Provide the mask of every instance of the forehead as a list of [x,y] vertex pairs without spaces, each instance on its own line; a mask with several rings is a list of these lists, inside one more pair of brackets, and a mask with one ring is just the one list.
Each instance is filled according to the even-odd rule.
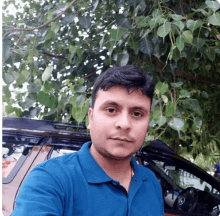
[[150,107],[151,101],[149,97],[142,93],[142,91],[138,89],[128,89],[122,86],[115,86],[113,87],[112,87],[107,90],[99,90],[97,93],[95,104],[95,105],[100,106],[109,101],[114,102],[118,103],[117,104],[125,106],[125,105],[132,106],[143,106],[147,108]]

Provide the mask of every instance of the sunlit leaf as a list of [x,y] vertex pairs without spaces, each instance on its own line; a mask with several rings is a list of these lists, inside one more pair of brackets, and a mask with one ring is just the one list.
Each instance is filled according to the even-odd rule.
[[184,126],[184,120],[180,118],[173,118],[168,121],[168,125],[173,129],[177,131],[179,131],[183,130]]
[[196,30],[198,28],[202,25],[203,25],[204,22],[200,20],[195,20],[197,21],[191,20],[187,20],[186,24],[187,28],[191,30],[192,31]]
[[50,78],[51,75],[53,71],[53,66],[47,66],[43,74],[42,75],[42,81],[45,81]]
[[127,65],[129,58],[129,54],[126,52],[121,52],[123,53],[119,53],[117,59],[117,65],[119,66],[123,66]]
[[184,45],[185,41],[183,37],[181,35],[177,37],[176,40],[176,45],[180,52],[182,52],[183,48],[184,50]]
[[146,16],[148,17],[144,16],[137,16],[135,19],[135,21],[136,25],[140,27],[144,27],[148,26],[148,22],[150,19],[150,17]]
[[182,38],[183,37],[186,43],[192,43],[193,37],[192,32],[190,30],[186,30],[188,31],[184,31],[182,34]]
[[126,31],[123,29],[111,29],[110,32],[111,37],[114,41],[118,41],[124,34]]
[[217,1],[205,1],[205,4],[214,12],[216,12],[220,7],[220,3]]
[[208,22],[209,23],[213,25],[220,26],[220,13],[216,13],[212,15],[207,18]]
[[168,84],[162,82],[158,82],[155,87],[156,93],[161,94],[163,94],[167,92],[168,88]]
[[171,29],[171,23],[169,22],[164,23],[163,25],[159,27],[157,31],[157,35],[164,38],[168,33],[169,35],[169,33]]
[[190,92],[186,90],[183,90],[183,88],[180,92],[179,98],[190,98]]
[[166,105],[166,117],[170,117],[174,115],[176,109],[176,105],[173,101],[169,101]]
[[174,20],[178,21],[183,19],[183,16],[176,14],[170,14],[170,17]]

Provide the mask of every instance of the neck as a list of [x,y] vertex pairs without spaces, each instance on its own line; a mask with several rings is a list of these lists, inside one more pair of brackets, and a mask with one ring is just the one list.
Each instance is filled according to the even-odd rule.
[[96,161],[102,168],[106,173],[109,176],[115,180],[119,181],[123,186],[124,181],[130,184],[131,177],[133,172],[130,164],[131,158],[127,158],[119,160],[114,159],[107,157],[104,156],[95,150],[94,146],[92,145],[90,149],[90,152]]

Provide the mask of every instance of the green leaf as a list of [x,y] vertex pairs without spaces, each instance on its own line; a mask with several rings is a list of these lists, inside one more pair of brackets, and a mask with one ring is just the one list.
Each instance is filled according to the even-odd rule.
[[7,38],[3,40],[3,50],[2,48],[3,54],[3,61],[9,57],[11,53],[11,38]]
[[75,39],[76,38],[78,37],[78,30],[75,25],[71,25],[71,31]]
[[191,20],[187,20],[186,24],[187,28],[191,30],[192,32],[196,29],[200,27],[202,25],[204,24],[202,23],[205,23],[200,20],[195,20],[197,21]]
[[182,86],[183,84],[183,82],[181,81],[175,83],[171,83],[171,86],[174,87],[178,88]]
[[81,93],[84,93],[86,90],[87,89],[86,86],[82,86],[84,85],[77,84],[77,86],[76,84],[74,88],[75,92]]
[[79,23],[82,28],[86,28],[87,29],[90,25],[91,21],[91,17],[89,16],[81,16],[77,17],[79,18]]
[[31,98],[26,97],[25,101],[24,102],[25,108],[29,109],[34,103],[36,101],[29,99]]
[[193,45],[195,45],[197,49],[198,50],[203,47],[206,43],[206,40],[202,38],[193,38]]
[[79,58],[80,57],[81,57],[83,53],[84,52],[82,48],[78,48],[77,47],[76,52]]
[[179,98],[190,98],[190,92],[186,90],[181,90],[180,93]]
[[156,107],[155,110],[151,111],[150,116],[150,120],[153,121],[157,122],[160,118],[160,116],[163,116],[161,111],[159,107]]
[[205,4],[214,12],[216,12],[220,7],[220,5],[218,1],[206,1]]
[[158,16],[162,15],[162,11],[159,9],[155,9],[152,13],[153,18],[157,18]]
[[160,126],[162,126],[167,122],[167,118],[166,117],[161,115],[160,117],[159,115],[159,119],[155,122]]
[[51,82],[46,80],[44,84],[44,91],[47,92],[51,91],[53,87],[52,83]]
[[182,52],[183,48],[184,50],[184,45],[185,41],[183,37],[181,35],[177,37],[176,40],[176,45],[180,52]]
[[181,106],[186,109],[192,110],[199,115],[202,116],[202,111],[199,105],[199,103],[197,99],[188,99],[184,100],[181,100],[180,103]]
[[110,34],[111,38],[115,41],[118,41],[124,34],[126,31],[127,30],[121,29],[112,29],[110,30]]
[[165,23],[166,20],[161,16],[158,16],[152,19],[148,22],[151,29],[153,29],[159,25],[162,25],[160,24]]
[[147,35],[146,37],[142,38],[140,42],[140,51],[144,53],[144,54],[151,55],[153,52],[153,47],[154,49],[152,41]]
[[220,26],[220,13],[216,13],[212,15],[207,18],[208,22],[209,23],[213,25]]
[[40,79],[36,79],[33,84],[32,82],[28,87],[28,91],[31,93],[35,93],[40,91],[42,86],[41,84],[41,80]]
[[79,95],[81,96],[78,96],[76,102],[76,106],[78,107],[83,104],[86,99],[87,98],[83,95]]
[[113,50],[113,46],[114,48],[115,42],[113,41],[108,41],[105,45],[107,48],[111,56],[111,54]]
[[170,14],[170,16],[173,20],[178,21],[183,19],[184,17],[180,15],[174,14]]
[[169,117],[173,116],[175,114],[176,106],[176,105],[173,101],[169,101],[166,105],[166,116]]
[[168,88],[168,84],[162,82],[158,82],[155,87],[155,93],[158,94],[162,94],[162,95],[167,92]]
[[9,90],[8,86],[3,86],[3,93],[7,98],[11,98],[11,92]]
[[202,96],[206,99],[208,99],[209,96],[207,92],[203,91],[202,94]]
[[136,25],[140,27],[144,27],[148,26],[148,22],[150,19],[150,17],[146,16],[148,17],[144,16],[137,16],[135,19],[135,21]]
[[199,128],[201,128],[202,124],[202,119],[198,117],[195,117],[193,123],[193,129],[196,130]]
[[40,103],[44,105],[46,105],[49,101],[50,97],[49,94],[46,93],[42,91],[41,91],[37,94],[37,98]]
[[49,78],[51,75],[53,70],[53,66],[48,66],[45,70],[42,75],[42,81],[46,81],[48,78],[49,80]]
[[150,141],[155,140],[155,136],[153,135],[149,135],[145,137],[145,142],[146,142]]
[[49,99],[48,106],[48,107],[52,109],[55,108],[56,98],[54,95],[51,95]]
[[82,122],[86,115],[88,111],[89,105],[89,103],[87,99],[84,104],[82,106],[78,107],[72,107],[72,115],[74,119],[78,122]]
[[7,105],[5,109],[5,110],[7,114],[12,114],[10,113],[14,112],[14,107],[10,106],[12,105]]
[[119,15],[116,15],[116,21],[117,25],[123,28],[131,29],[132,25],[132,22],[125,17],[125,16],[121,14],[117,14]]
[[168,125],[173,129],[177,131],[180,131],[184,129],[184,120],[180,118],[173,118],[168,121]]
[[213,62],[215,60],[215,56],[216,54],[214,49],[207,48],[204,53],[205,53],[209,60],[211,60]]
[[22,85],[24,82],[25,84],[25,82],[30,75],[30,72],[26,70],[23,70],[21,73],[20,77],[17,79],[17,83],[18,85]]
[[182,34],[182,38],[183,37],[186,43],[192,43],[193,37],[192,32],[190,30],[186,30],[188,31],[184,31]]
[[181,21],[174,21],[172,22],[173,26],[174,26],[178,27],[181,32],[184,28],[185,26],[185,24]]
[[169,35],[169,33],[171,29],[171,24],[172,23],[169,22],[165,23],[159,27],[157,31],[157,35],[164,38],[168,33]]
[[130,39],[128,43],[129,45],[134,51],[136,54],[139,50],[139,43],[136,41],[131,37],[130,38]]
[[117,61],[117,65],[119,66],[123,66],[127,65],[127,64],[129,60],[129,53],[128,55],[127,51],[125,51],[123,52],[118,54]]
[[6,84],[10,84],[14,82],[14,76],[12,74],[8,73],[3,73],[3,79]]

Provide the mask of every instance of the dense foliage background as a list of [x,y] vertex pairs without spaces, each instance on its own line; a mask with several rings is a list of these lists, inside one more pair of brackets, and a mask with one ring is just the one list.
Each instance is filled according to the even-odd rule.
[[8,0],[3,2],[3,79],[4,83],[3,92],[4,115],[11,116],[35,118],[66,122],[88,123],[86,115],[90,104],[91,91],[94,81],[100,72],[112,65],[119,65],[134,64],[138,65],[154,79],[156,86],[155,95],[150,118],[149,139],[159,138],[173,147],[181,155],[191,154],[193,158],[212,155],[211,162],[219,159],[220,155],[220,44],[220,3],[216,1],[159,0],[78,0],[70,1],[66,0],[24,1]]

